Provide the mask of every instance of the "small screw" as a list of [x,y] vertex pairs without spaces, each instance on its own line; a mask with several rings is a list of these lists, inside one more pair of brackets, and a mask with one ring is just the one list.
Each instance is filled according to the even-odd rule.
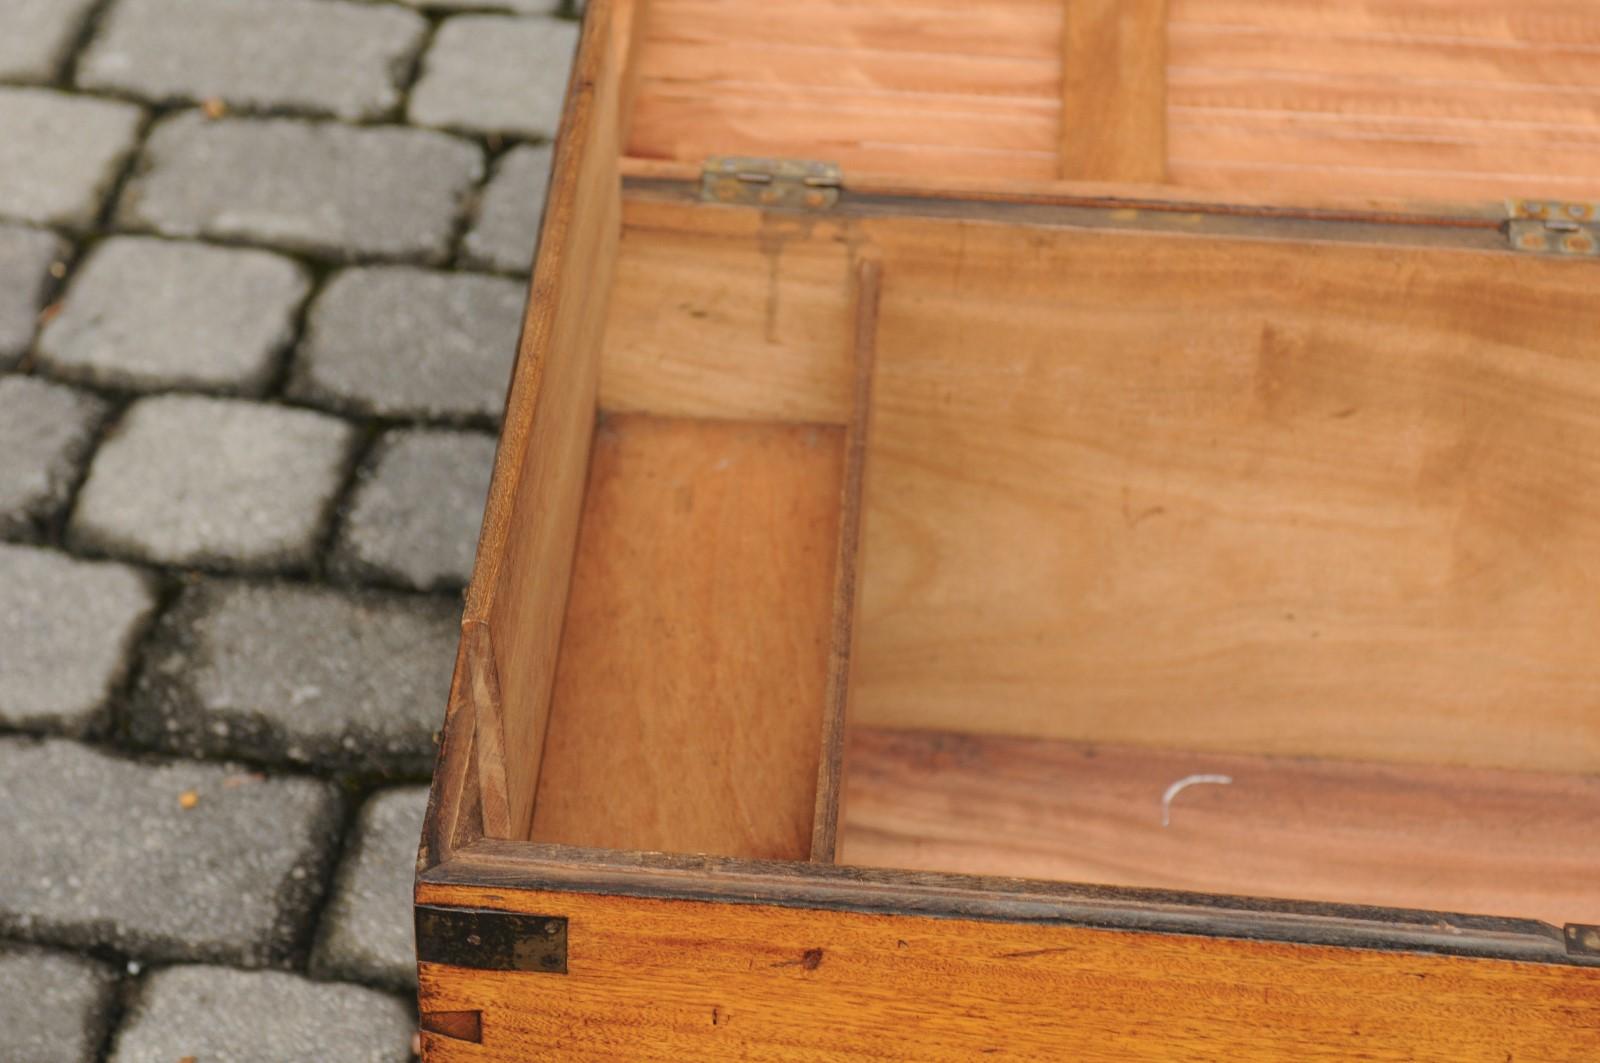
[[466,939],[468,944],[473,946],[477,946],[481,945],[481,937],[476,934],[469,934]]
[[549,920],[543,924],[543,932],[548,936],[553,936],[559,933],[561,929],[561,924],[555,920]]

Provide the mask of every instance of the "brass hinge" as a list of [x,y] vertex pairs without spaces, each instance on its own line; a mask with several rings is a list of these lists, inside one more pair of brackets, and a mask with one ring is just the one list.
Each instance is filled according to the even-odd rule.
[[700,198],[703,202],[805,210],[825,210],[837,204],[843,173],[837,164],[817,161],[726,156],[714,156],[707,159],[702,170]]
[[1600,958],[1600,927],[1590,925],[1569,923],[1564,926],[1564,936],[1568,955]]
[[1550,200],[1508,200],[1507,234],[1513,249],[1527,252],[1577,256],[1600,256],[1600,204],[1589,202],[1565,202]]

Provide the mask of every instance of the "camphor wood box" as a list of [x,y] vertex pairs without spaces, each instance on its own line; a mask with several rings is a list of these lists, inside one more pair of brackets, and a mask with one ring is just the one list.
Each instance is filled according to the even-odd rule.
[[1600,9],[1580,1],[1113,0],[591,0],[559,140],[530,303],[471,589],[416,882],[421,1018],[430,1063],[525,1060],[1404,1060],[1542,1063],[1600,1057],[1600,272],[1588,202],[1600,197]]

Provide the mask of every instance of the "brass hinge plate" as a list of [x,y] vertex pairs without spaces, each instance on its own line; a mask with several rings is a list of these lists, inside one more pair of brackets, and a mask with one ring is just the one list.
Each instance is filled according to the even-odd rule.
[[1600,926],[1568,923],[1564,927],[1564,936],[1568,954],[1573,956],[1600,957]]
[[821,161],[724,156],[714,156],[706,160],[702,170],[700,198],[703,202],[813,211],[829,209],[838,202],[843,173],[838,165]]
[[1512,249],[1526,252],[1586,257],[1600,256],[1600,203],[1522,199],[1507,201],[1507,233]]

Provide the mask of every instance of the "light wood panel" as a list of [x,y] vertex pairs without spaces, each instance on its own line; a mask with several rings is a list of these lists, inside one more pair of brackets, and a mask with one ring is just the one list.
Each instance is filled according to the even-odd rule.
[[[1600,777],[1222,755],[988,736],[856,729],[850,738],[840,862],[847,864],[1440,910],[1565,922],[1600,923],[1600,856],[1586,840],[1600,811]],[[1231,777],[1231,785],[1193,785],[1173,797],[1163,826],[1163,795],[1177,781],[1201,774]]]
[[1505,254],[928,223],[883,230],[886,250],[867,535],[853,713],[862,725],[999,732],[1185,748],[1585,772],[1600,769],[1600,567],[1594,531],[1600,519],[1600,312],[1590,298],[1595,264]]
[[849,416],[853,376],[849,303],[851,249],[845,225],[825,217],[738,210],[720,210],[630,201],[618,259],[616,285],[603,345],[598,401],[604,410],[649,412],[660,415],[845,424]]
[[1061,75],[1062,103],[1060,114],[1060,176],[1065,180],[1161,182],[1166,172],[1167,74],[1167,0],[1069,0],[1065,5]]
[[782,2],[752,6],[732,0],[656,0],[641,61],[642,81],[628,152],[635,156],[693,161],[720,153],[829,159],[854,172],[922,172],[1043,178],[1055,176],[1059,137],[1061,4],[1055,0],[1008,0],[978,5],[935,2]]
[[1169,177],[1184,187],[1274,191],[1293,196],[1408,195],[1451,201],[1543,195],[1585,199],[1600,195],[1600,8],[1583,0],[1514,4],[1486,0],[1457,4],[1418,0],[1359,0],[1351,3],[1315,4],[1300,0],[1171,0]]
[[[479,726],[502,719],[503,741],[478,741],[479,758],[505,751],[506,829],[513,838],[525,836],[531,816],[593,423],[599,354],[621,221],[619,157],[628,36],[611,34],[611,4],[601,3],[586,18],[557,144],[539,248],[465,612],[465,623],[487,623],[502,711],[477,714]],[[494,830],[501,821],[491,817],[484,827]]]
[[1258,1061],[1358,1059],[1418,1063],[1504,1063],[1505,1059],[1578,1063],[1600,1055],[1600,972],[1571,967],[1199,937],[1094,930],[1043,922],[1016,923],[723,903],[421,884],[419,901],[562,915],[570,921],[567,975],[491,972],[422,964],[420,1002],[423,1013],[481,1011],[481,1044],[423,1033],[428,1063],[476,1063],[531,1059],[678,1063],[683,1060],[864,1061],[1072,1060],[1076,1063],[1165,1063],[1174,1059]]
[[593,846],[803,860],[810,852],[833,609],[833,570],[841,502],[843,434],[838,428],[676,420],[617,414],[604,420],[596,434],[531,836],[535,840]]

